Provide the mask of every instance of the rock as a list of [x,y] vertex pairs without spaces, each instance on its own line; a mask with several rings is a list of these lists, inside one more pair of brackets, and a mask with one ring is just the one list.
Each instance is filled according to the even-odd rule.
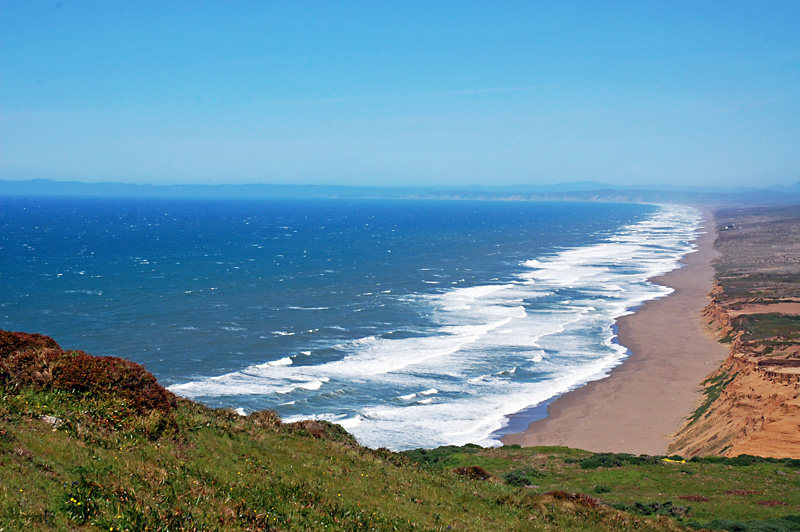
[[44,415],[41,419],[55,430],[56,429],[63,424],[63,420],[53,416],[49,415]]

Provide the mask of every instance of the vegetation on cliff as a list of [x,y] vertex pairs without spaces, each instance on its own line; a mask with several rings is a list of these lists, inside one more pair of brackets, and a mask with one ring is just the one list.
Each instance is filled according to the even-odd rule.
[[175,398],[140,366],[123,360],[65,351],[48,337],[0,331],[0,472],[0,530],[349,530],[678,530],[682,523],[706,523],[714,519],[780,519],[800,504],[800,471],[796,462],[759,461],[737,464],[696,461],[683,464],[650,457],[599,455],[563,448],[507,448],[452,447],[401,454],[364,448],[339,426],[318,422],[282,423],[274,412],[258,412],[245,417]]

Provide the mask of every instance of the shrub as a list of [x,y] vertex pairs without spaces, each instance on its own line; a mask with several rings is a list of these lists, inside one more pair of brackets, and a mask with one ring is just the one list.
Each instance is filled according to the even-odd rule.
[[666,516],[681,518],[687,516],[689,512],[689,508],[674,505],[670,500],[662,503],[655,502],[649,503],[636,502],[632,505],[620,504],[613,505],[614,508],[631,513],[647,516],[653,515]]
[[281,419],[279,414],[272,410],[265,410],[263,411],[257,411],[253,412],[247,416],[247,420],[251,422],[256,427],[264,429],[277,427],[281,425]]
[[0,359],[16,352],[34,349],[51,349],[60,350],[59,345],[50,337],[39,334],[32,334],[21,332],[15,332],[0,330]]
[[168,413],[176,407],[176,397],[160,385],[152,374],[136,363],[114,357],[96,357],[80,351],[64,352],[53,339],[43,335],[4,331],[0,330],[0,385],[32,386],[36,389],[52,389],[76,392],[94,397],[106,398],[115,397],[123,400],[139,414],[155,410]]
[[466,467],[461,467],[453,469],[453,472],[458,475],[474,480],[487,480],[492,476],[486,470],[478,466],[468,466]]
[[540,478],[545,476],[545,474],[531,467],[525,467],[523,468],[515,469],[508,472],[503,475],[503,478],[507,484],[518,487],[529,485],[531,485],[536,478]]
[[474,444],[467,444],[463,446],[453,446],[455,445],[442,446],[432,449],[415,449],[401,452],[412,461],[427,465],[436,465],[445,461],[453,455],[458,454],[472,454],[483,449],[479,446]]
[[33,385],[40,388],[49,384],[51,377],[51,365],[64,353],[52,338],[38,334],[31,334],[19,332],[11,332],[0,330],[0,384],[21,385]]
[[794,469],[800,469],[800,459],[786,458],[761,457],[743,454],[735,457],[711,456],[697,456],[690,459],[690,462],[701,463],[718,464],[741,467],[767,463],[778,464]]
[[736,520],[718,519],[714,520],[702,525],[702,529],[717,530],[723,530],[733,532],[800,532],[800,516],[794,515],[775,519],[740,521]]
[[159,385],[154,376],[138,364],[115,357],[95,357],[80,351],[66,352],[56,362],[53,369],[52,386],[57,389],[76,392],[98,397],[104,397],[115,395],[125,400],[140,414],[155,410],[168,413],[176,407],[176,399],[174,395]]
[[582,469],[594,469],[602,467],[610,468],[613,467],[620,467],[625,464],[636,466],[661,464],[659,457],[644,455],[635,455],[624,453],[598,453],[578,461]]

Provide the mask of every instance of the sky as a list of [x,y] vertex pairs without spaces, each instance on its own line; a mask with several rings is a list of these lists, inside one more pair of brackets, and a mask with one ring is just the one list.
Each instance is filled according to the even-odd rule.
[[800,1],[485,1],[356,2],[336,1],[148,1],[0,0],[0,180],[45,179],[159,184],[222,183],[327,184],[368,186],[431,185],[533,185],[592,180],[618,185],[692,185],[740,187],[791,184],[800,179]]

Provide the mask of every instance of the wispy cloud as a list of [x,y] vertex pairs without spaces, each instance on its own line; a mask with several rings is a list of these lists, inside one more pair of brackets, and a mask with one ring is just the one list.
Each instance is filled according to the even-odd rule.
[[531,85],[527,86],[493,87],[419,92],[397,93],[369,94],[335,97],[325,97],[289,100],[279,100],[267,102],[278,105],[343,103],[370,100],[405,99],[439,97],[510,93],[534,92],[557,88],[556,85]]
[[410,94],[409,96],[441,96],[462,95],[477,94],[498,93],[521,92],[528,92],[556,88],[554,86],[531,85],[533,86],[496,87],[485,88],[442,91],[426,92],[414,94]]
[[767,105],[773,103],[785,100],[785,98],[775,98],[763,101],[740,106],[718,110],[717,109],[716,114],[721,114],[735,112],[743,110],[755,108]]

